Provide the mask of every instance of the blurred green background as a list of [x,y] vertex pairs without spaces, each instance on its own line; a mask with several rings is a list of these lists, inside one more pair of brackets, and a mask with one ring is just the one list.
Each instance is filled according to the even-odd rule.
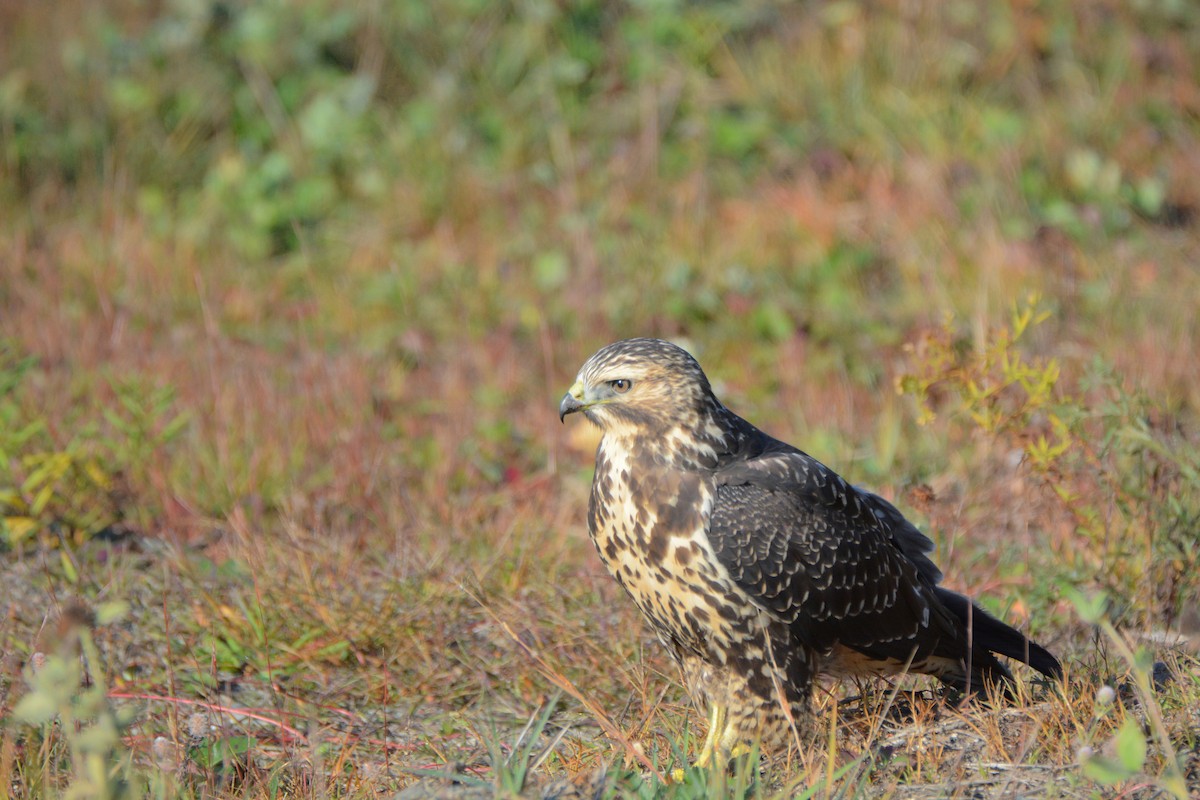
[[[842,460],[858,454],[879,413],[906,418],[891,392],[912,344],[948,319],[975,350],[1029,296],[1051,315],[1025,343],[1028,352],[1058,358],[1073,381],[1094,357],[1113,367],[1130,388],[1151,390],[1172,414],[1196,409],[1199,165],[1197,63],[1200,12],[1187,2],[528,2],[171,2],[7,3],[0,12],[0,175],[3,330],[13,354],[63,368],[55,384],[40,387],[38,405],[117,400],[105,374],[195,396],[196,461],[218,461],[179,490],[214,515],[251,490],[276,504],[287,485],[327,483],[331,432],[298,428],[324,411],[408,440],[407,467],[439,470],[462,485],[553,465],[558,442],[546,412],[581,359],[612,338],[656,334],[685,340],[749,415],[806,438],[822,456]],[[352,387],[327,378],[325,408],[311,396],[324,358],[357,376]],[[866,477],[886,479],[896,455],[866,456]],[[437,439],[453,429],[472,433],[471,453]],[[462,409],[471,417],[448,427],[440,412]]]

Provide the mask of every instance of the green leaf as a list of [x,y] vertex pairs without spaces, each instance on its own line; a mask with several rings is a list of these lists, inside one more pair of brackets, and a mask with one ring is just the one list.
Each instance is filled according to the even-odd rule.
[[1082,621],[1088,624],[1097,624],[1103,619],[1108,602],[1105,593],[1099,593],[1092,595],[1086,595],[1082,592],[1072,587],[1065,587],[1065,593],[1075,607],[1077,613]]
[[794,334],[794,325],[789,315],[780,305],[769,301],[758,306],[753,315],[752,320],[757,333],[764,339],[777,342],[786,340]]
[[60,550],[60,558],[64,571],[66,579],[73,585],[78,583],[79,579],[78,573],[71,558],[65,549]]
[[178,414],[169,422],[164,427],[158,436],[158,441],[165,444],[175,438],[190,422],[190,415],[185,411]]
[[1140,772],[1144,765],[1147,754],[1147,743],[1141,727],[1132,717],[1127,717],[1115,738],[1116,752],[1121,765],[1130,773]]
[[24,696],[17,704],[13,711],[15,717],[25,722],[35,725],[43,724],[51,720],[57,712],[53,698],[46,693],[35,691]]
[[1067,180],[1072,189],[1081,194],[1085,194],[1091,191],[1099,183],[1104,164],[1099,154],[1090,149],[1078,149],[1071,152],[1067,157],[1065,164],[1065,172]]
[[29,509],[33,515],[38,516],[42,514],[52,498],[54,491],[54,484],[45,484],[37,493]]
[[1148,674],[1148,675],[1153,673],[1155,661],[1155,655],[1153,651],[1143,646],[1139,646],[1134,653],[1133,665],[1135,669]]
[[1139,180],[1135,185],[1133,191],[1133,203],[1138,211],[1152,218],[1160,215],[1164,206],[1166,197],[1166,188],[1164,182],[1156,177],[1149,177]]
[[110,717],[103,717],[96,722],[77,734],[73,741],[73,745],[80,753],[108,754],[120,744],[120,735]]
[[115,600],[102,603],[96,609],[96,621],[98,625],[107,625],[125,618],[130,608],[129,602],[122,600]]
[[1083,774],[1090,779],[1099,783],[1107,785],[1114,785],[1129,779],[1131,775],[1118,761],[1098,755],[1094,755],[1087,758],[1082,765]]
[[533,261],[533,272],[536,285],[543,291],[553,291],[562,287],[568,279],[570,270],[570,262],[564,254],[555,250],[540,253]]
[[207,769],[211,769],[221,766],[230,767],[241,764],[246,764],[248,753],[256,742],[255,738],[250,736],[231,737],[207,740],[189,750],[190,757],[200,766]]
[[15,545],[33,536],[37,531],[39,526],[36,519],[26,516],[8,516],[0,519],[0,529],[9,545]]

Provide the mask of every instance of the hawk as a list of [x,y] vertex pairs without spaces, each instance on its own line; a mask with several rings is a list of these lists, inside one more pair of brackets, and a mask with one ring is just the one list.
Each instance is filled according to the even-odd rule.
[[579,411],[602,430],[588,510],[589,533],[608,571],[628,593],[677,662],[691,695],[711,709],[708,737],[698,762],[742,752],[756,742],[769,749],[783,745],[804,715],[816,678],[925,673],[962,692],[1011,687],[1014,678],[996,654],[1020,661],[1052,679],[1062,676],[1056,657],[963,596],[938,586],[943,575],[930,559],[933,543],[884,498],[853,485],[809,455],[764,433],[720,404],[698,362],[682,348],[662,340],[639,337],[606,345],[585,362],[559,407],[560,419]]

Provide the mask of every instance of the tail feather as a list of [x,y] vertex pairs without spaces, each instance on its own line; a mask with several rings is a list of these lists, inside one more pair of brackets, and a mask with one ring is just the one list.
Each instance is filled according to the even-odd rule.
[[994,654],[1002,655],[1028,665],[1054,681],[1062,677],[1062,666],[1050,652],[1010,626],[989,614],[964,596],[938,586],[935,590],[940,601],[966,628],[970,644],[969,677],[970,686],[958,685],[967,682],[967,675],[961,676],[962,680],[947,680],[958,689],[981,689],[989,683],[1006,688],[1012,685],[1012,676]]

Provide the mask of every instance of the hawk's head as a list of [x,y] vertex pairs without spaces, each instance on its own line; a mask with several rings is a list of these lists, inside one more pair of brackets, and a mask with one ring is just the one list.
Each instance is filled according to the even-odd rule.
[[624,429],[641,435],[665,432],[675,427],[694,428],[700,424],[708,410],[719,406],[712,394],[709,382],[695,359],[683,349],[666,341],[648,338],[636,338],[616,342],[603,347],[584,363],[573,385],[560,402],[560,418],[581,410],[588,419],[605,431]]

